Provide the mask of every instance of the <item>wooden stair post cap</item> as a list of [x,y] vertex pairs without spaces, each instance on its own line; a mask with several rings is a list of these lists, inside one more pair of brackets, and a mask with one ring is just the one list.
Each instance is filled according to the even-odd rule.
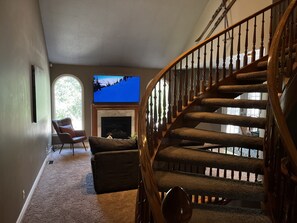
[[186,192],[180,187],[176,186],[176,187],[171,188],[167,193],[162,203],[162,212],[165,219],[167,223],[188,223],[190,220],[192,216],[192,206],[191,201],[188,196]]

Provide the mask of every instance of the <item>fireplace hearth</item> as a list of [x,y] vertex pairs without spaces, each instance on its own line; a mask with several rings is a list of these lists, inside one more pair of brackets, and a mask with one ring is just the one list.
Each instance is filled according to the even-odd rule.
[[123,116],[121,117],[101,117],[101,137],[106,137],[110,136],[113,138],[121,138],[123,139],[131,137],[131,117],[127,116]]

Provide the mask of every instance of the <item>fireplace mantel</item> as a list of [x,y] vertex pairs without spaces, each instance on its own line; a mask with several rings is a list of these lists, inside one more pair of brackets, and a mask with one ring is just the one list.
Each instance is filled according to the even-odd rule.
[[128,110],[132,110],[134,113],[134,128],[135,132],[137,132],[138,122],[138,105],[132,104],[92,104],[92,136],[98,136],[98,111],[102,111],[100,112],[104,113],[104,111],[108,112],[111,110],[117,110],[121,111]]

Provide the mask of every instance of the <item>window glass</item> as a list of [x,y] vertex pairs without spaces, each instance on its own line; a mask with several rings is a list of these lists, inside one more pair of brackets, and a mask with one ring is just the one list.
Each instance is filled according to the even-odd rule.
[[65,75],[58,78],[54,83],[54,115],[55,119],[61,119],[69,116],[72,120],[73,127],[76,129],[82,129],[82,86],[80,82],[76,78],[69,75]]
[[[227,125],[226,130],[227,133],[234,133],[239,134],[241,131],[239,126],[229,125]],[[240,115],[240,108],[234,107],[227,107],[227,112],[225,113],[232,115]],[[239,96],[235,99],[240,99],[240,96]]]

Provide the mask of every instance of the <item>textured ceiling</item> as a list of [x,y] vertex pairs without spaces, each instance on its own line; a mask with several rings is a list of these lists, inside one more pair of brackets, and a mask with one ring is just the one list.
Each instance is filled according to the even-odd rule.
[[53,63],[87,65],[120,66],[155,68],[162,68],[178,55],[184,51],[188,41],[203,9],[208,0],[39,0],[49,59]]

